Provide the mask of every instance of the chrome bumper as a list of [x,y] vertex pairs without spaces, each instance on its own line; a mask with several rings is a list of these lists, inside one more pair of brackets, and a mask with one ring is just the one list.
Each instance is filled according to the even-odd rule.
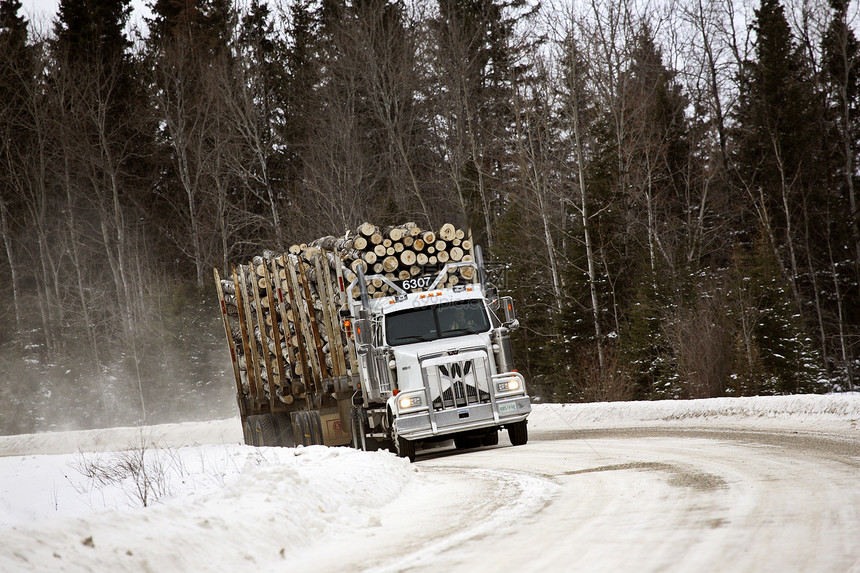
[[484,428],[490,428],[518,422],[526,419],[531,410],[529,396],[519,396],[508,398],[499,398],[495,399],[497,411],[491,403],[471,404],[466,406],[441,410],[424,411],[401,415],[394,420],[396,433],[406,439],[417,440]]

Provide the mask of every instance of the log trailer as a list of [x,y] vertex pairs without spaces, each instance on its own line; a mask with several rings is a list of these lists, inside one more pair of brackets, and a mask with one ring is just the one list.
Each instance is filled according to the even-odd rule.
[[500,297],[487,280],[479,246],[461,260],[423,267],[417,275],[393,281],[391,273],[365,274],[365,264],[347,266],[342,251],[311,248],[275,256],[259,257],[224,280],[214,271],[224,327],[231,357],[245,442],[255,446],[348,445],[365,450],[386,447],[412,462],[423,444],[453,440],[458,449],[499,444],[499,430],[506,429],[512,445],[524,445],[528,439],[527,420],[531,407],[523,376],[513,368],[510,332],[518,326],[511,297]]

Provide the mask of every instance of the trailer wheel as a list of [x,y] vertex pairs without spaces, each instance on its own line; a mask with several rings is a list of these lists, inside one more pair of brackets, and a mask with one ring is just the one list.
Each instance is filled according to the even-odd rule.
[[256,432],[260,441],[261,446],[280,446],[278,432],[275,425],[275,421],[271,413],[267,413],[256,416],[257,419],[255,429]]
[[308,417],[306,411],[293,412],[293,416],[298,432],[298,438],[297,443],[299,443],[303,446],[307,446],[312,444]]
[[251,415],[246,418],[246,425],[248,425],[250,436],[250,441],[249,445],[252,445],[258,447],[263,445],[261,437],[262,435],[259,429],[259,415]]
[[301,411],[292,413],[299,433],[300,442],[303,446],[318,445],[323,445],[324,441],[321,420],[318,412],[314,411]]
[[526,444],[528,440],[527,420],[524,420],[519,422],[507,425],[509,439],[514,446],[518,446]]
[[242,421],[244,444],[254,446],[253,439],[253,430],[251,424],[250,416],[246,416]]
[[293,433],[292,423],[289,414],[282,412],[272,414],[278,431],[278,445],[285,447],[295,447],[295,441]]
[[416,446],[414,441],[408,440],[399,436],[395,437],[395,445],[398,457],[408,458],[410,462],[414,462],[416,455]]
[[320,445],[324,445],[324,437],[321,419],[318,411],[310,411],[308,413],[313,440],[311,444]]

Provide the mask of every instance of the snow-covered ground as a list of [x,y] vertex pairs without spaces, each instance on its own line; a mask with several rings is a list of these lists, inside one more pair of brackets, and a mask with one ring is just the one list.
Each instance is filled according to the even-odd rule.
[[[398,507],[429,507],[445,487],[461,487],[420,463],[411,464],[387,452],[360,452],[345,448],[253,448],[242,445],[238,418],[211,422],[0,437],[0,571],[241,571],[314,570],[313,563],[337,563],[338,551],[345,555],[360,545],[363,531],[372,536],[384,505],[386,518],[397,514]],[[774,432],[794,432],[851,439],[860,438],[860,394],[569,405],[536,404],[529,423],[532,442],[564,432],[575,439],[577,431],[637,427],[664,428],[693,427]],[[529,502],[538,507],[552,496],[549,481],[525,477],[510,486],[538,490]],[[465,519],[452,507],[426,519]],[[408,552],[394,569],[403,569],[409,562]]]

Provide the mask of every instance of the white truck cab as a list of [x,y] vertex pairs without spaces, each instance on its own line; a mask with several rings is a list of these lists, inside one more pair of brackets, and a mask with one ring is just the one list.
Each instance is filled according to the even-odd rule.
[[[477,263],[469,261],[447,264],[436,276],[396,283],[380,275],[364,276],[361,271],[347,292],[361,292],[357,300],[350,296],[348,313],[354,322],[361,391],[354,399],[354,417],[358,419],[353,432],[354,446],[365,447],[365,436],[393,441],[400,456],[415,459],[416,444],[453,439],[458,448],[498,444],[498,430],[506,428],[513,446],[525,444],[528,438],[526,420],[531,410],[523,376],[512,368],[510,331],[518,326],[510,297],[496,298],[495,289],[486,286],[480,256]],[[449,271],[468,265],[475,266],[479,282],[445,288],[436,288]],[[370,299],[364,286],[372,280],[384,280],[396,295]],[[413,290],[427,284],[426,290],[407,292],[404,286]]]

